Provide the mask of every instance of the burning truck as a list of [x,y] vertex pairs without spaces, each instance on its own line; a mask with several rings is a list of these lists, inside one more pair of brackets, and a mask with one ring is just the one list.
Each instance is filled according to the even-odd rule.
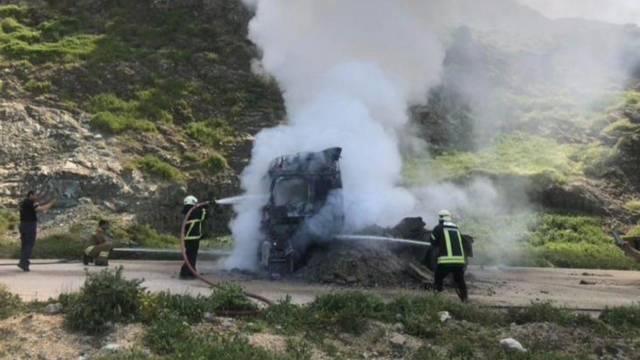
[[[428,243],[429,234],[421,218],[406,218],[393,228],[379,228],[374,226],[357,235],[347,235],[343,233],[344,221],[343,194],[340,164],[342,149],[337,147],[318,152],[306,152],[278,157],[271,162],[268,169],[269,195],[267,203],[262,209],[261,231],[263,238],[258,255],[262,267],[273,275],[293,273],[308,261],[315,248],[339,242],[384,242],[399,255],[414,262],[419,262],[431,270],[435,270],[437,256]],[[469,235],[463,235],[465,252],[469,257],[473,256],[472,244],[473,240]]]
[[272,274],[291,273],[305,263],[307,249],[314,244],[329,240],[342,231],[344,220],[342,193],[342,182],[339,161],[342,152],[341,148],[336,147],[317,152],[307,152],[278,157],[270,163],[267,175],[270,183],[268,203],[262,209],[261,231],[264,236],[259,255],[262,266]]

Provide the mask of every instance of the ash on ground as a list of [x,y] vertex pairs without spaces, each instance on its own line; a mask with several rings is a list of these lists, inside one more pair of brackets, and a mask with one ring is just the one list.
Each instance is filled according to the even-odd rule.
[[[348,284],[369,287],[416,287],[432,281],[432,274],[426,267],[421,264],[427,253],[426,247],[385,243],[361,242],[354,243],[334,241],[333,243],[314,249],[308,262],[298,273],[309,282]],[[430,234],[424,229],[425,224],[421,217],[404,218],[397,226],[390,228],[371,227],[362,231],[359,235],[368,235],[407,239],[423,242],[427,242]]]
[[429,270],[414,260],[403,257],[388,248],[378,245],[355,244],[345,243],[336,243],[329,247],[316,249],[306,265],[299,272],[300,276],[310,282],[323,283],[333,283],[347,285],[358,285],[368,287],[416,287],[429,280],[416,274],[415,268],[419,269],[426,274],[430,274]]

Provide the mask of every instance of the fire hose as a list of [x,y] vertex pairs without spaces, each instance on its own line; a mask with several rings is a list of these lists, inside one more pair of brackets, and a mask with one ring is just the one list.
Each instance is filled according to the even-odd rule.
[[[197,209],[209,205],[209,201],[197,204],[189,209],[185,216],[181,227],[180,238],[181,253],[187,267],[193,276],[212,287],[221,290],[225,289],[221,285],[204,277],[195,270],[189,261],[186,252],[185,240],[186,234],[186,229],[191,213]],[[251,293],[243,290],[243,295],[247,297],[263,303],[269,306],[273,305],[272,301],[260,295]],[[233,316],[243,316],[254,315],[258,313],[258,311],[225,311],[221,312],[217,312],[218,315]]]

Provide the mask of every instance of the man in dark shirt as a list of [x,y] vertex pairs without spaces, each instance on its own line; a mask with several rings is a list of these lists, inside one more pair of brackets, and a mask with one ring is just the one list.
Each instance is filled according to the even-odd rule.
[[18,266],[21,269],[26,272],[29,271],[30,259],[36,239],[37,233],[37,212],[43,212],[55,205],[55,200],[50,201],[44,205],[37,204],[37,197],[34,191],[29,191],[26,197],[22,202],[20,206],[20,224],[19,228],[21,240],[21,257]]

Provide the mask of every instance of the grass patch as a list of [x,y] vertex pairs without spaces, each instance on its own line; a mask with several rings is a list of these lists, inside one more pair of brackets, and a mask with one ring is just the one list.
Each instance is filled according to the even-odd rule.
[[179,240],[177,237],[165,234],[159,234],[157,231],[146,224],[134,224],[127,229],[126,232],[129,238],[133,243],[133,245],[141,247],[160,248],[177,248],[179,245]]
[[217,173],[227,168],[228,164],[226,158],[220,154],[215,152],[210,155],[203,161],[203,165],[213,173]]
[[632,123],[628,118],[623,118],[614,122],[609,125],[604,129],[603,128],[603,133],[610,135],[619,135],[627,133],[632,132],[638,127]]
[[145,132],[155,132],[157,129],[155,125],[148,121],[135,118],[123,115],[118,115],[108,112],[101,112],[94,115],[90,121],[90,126],[95,130],[112,134],[119,134],[126,131]]
[[629,210],[636,211],[640,211],[640,200],[633,199],[635,200],[631,200],[625,203],[625,208]]
[[319,296],[305,309],[307,322],[307,325],[316,328],[322,328],[329,329],[336,326],[345,331],[359,333],[363,331],[366,324],[366,319],[376,319],[384,317],[385,313],[385,304],[378,298],[372,295],[356,292],[338,293]]
[[193,336],[189,325],[184,319],[169,312],[162,314],[159,318],[155,320],[147,330],[144,338],[145,342],[154,353],[162,355],[174,353],[183,344],[188,342]]
[[119,134],[126,131],[145,132],[153,132],[157,130],[154,124],[146,120],[136,119],[136,118],[124,115],[118,115],[108,112],[101,112],[92,116],[90,124],[92,129],[112,134]]
[[427,173],[433,180],[458,179],[466,179],[472,175],[519,176],[527,177],[541,175],[556,181],[564,181],[573,176],[581,176],[580,164],[573,159],[580,149],[576,146],[557,143],[553,140],[522,133],[500,134],[490,146],[476,153],[464,152],[444,152],[430,160],[424,161],[414,160],[405,166],[405,175],[410,182],[418,183],[422,180],[415,177]]
[[19,216],[17,210],[0,209],[0,237],[4,236],[10,233],[16,232],[18,228]]
[[4,284],[0,284],[0,320],[8,318],[17,313],[23,309],[23,303],[17,295],[11,294],[8,290]]
[[132,165],[144,173],[168,181],[177,181],[182,180],[184,176],[181,171],[169,164],[152,155],[149,155],[137,158],[132,161]]
[[124,350],[119,352],[106,354],[99,354],[92,357],[92,359],[99,360],[145,360],[151,358],[147,351],[136,349],[132,349],[128,350]]
[[217,121],[197,122],[188,124],[185,129],[187,134],[188,135],[202,144],[213,147],[219,147],[222,143],[225,140],[231,136],[233,132],[228,123],[223,120],[215,120]]
[[599,317],[599,319],[605,323],[615,327],[622,327],[629,330],[634,331],[640,330],[640,303],[635,305],[626,307],[618,307],[608,308],[603,311]]
[[[544,267],[551,266],[571,268],[624,269],[639,269],[638,264],[629,259],[625,255],[614,243],[610,235],[602,229],[602,218],[590,216],[578,216],[558,214],[528,214],[501,216],[494,214],[472,214],[459,224],[463,232],[474,236],[475,240],[473,264],[493,265],[502,264],[512,266],[535,266]],[[494,228],[500,228],[501,232],[495,233]]]
[[55,234],[38,239],[34,248],[32,257],[35,259],[81,259],[85,247],[86,247],[88,236],[84,236],[79,232],[69,232],[63,233]]
[[207,300],[207,310],[214,312],[239,311],[256,311],[257,307],[255,303],[250,300],[244,295],[242,287],[241,286],[229,283],[221,284],[221,289],[215,289],[212,295]]
[[51,82],[49,81],[39,81],[32,79],[31,78],[24,86],[25,90],[37,94],[44,94],[50,92],[51,88]]
[[550,243],[536,249],[536,256],[558,267],[588,269],[634,270],[639,269],[638,263],[626,257],[622,251],[616,246],[612,244],[604,245],[600,245],[585,243],[570,244],[562,243]]
[[140,296],[144,289],[140,287],[142,280],[126,280],[122,274],[122,268],[120,267],[113,272],[106,270],[96,273],[88,273],[85,282],[78,295],[72,298],[68,308],[64,313],[65,323],[73,329],[94,333],[104,330],[106,322],[126,322],[134,320],[139,311],[140,305]]

